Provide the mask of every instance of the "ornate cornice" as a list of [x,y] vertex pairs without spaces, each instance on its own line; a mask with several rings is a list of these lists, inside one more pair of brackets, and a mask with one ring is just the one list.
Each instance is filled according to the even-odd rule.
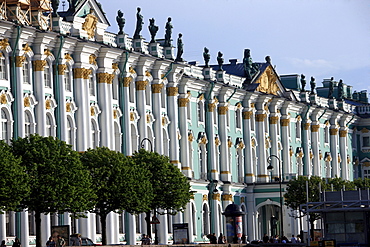
[[277,116],[270,116],[269,119],[270,124],[277,124],[277,123],[279,119],[279,117]]
[[179,98],[178,101],[179,107],[187,107],[188,102],[189,104],[189,99],[187,98]]
[[164,86],[162,83],[160,84],[153,84],[151,85],[152,89],[152,93],[154,94],[155,93],[161,93],[162,89]]
[[170,96],[177,96],[178,94],[178,87],[167,87],[167,95]]
[[251,111],[244,111],[242,114],[243,119],[251,119],[251,118],[253,114],[253,112]]
[[228,111],[229,110],[227,106],[219,106],[218,109],[218,114],[221,115],[226,115]]
[[263,122],[266,117],[266,114],[256,114],[256,116],[255,117],[257,122]]
[[34,62],[33,60],[33,65],[34,71],[44,71],[44,68],[47,62],[44,60],[35,60]]

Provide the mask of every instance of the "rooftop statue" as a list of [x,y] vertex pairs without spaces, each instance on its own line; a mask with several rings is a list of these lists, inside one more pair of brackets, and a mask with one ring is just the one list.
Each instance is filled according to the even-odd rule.
[[183,48],[182,35],[183,34],[179,33],[177,43],[177,54],[175,62],[176,61],[183,61],[182,56],[183,52]]
[[150,25],[148,27],[149,31],[151,35],[151,39],[150,43],[155,43],[155,37],[159,29],[158,26],[155,25],[155,19],[153,18],[151,19],[149,19]]
[[311,89],[311,94],[312,94],[316,93],[314,91],[316,87],[315,79],[312,75],[310,83]]
[[244,70],[246,77],[247,80],[251,81],[254,75],[257,73],[258,69],[256,65],[254,64],[250,54],[250,49],[245,49],[244,51],[244,55],[243,62]]
[[205,62],[205,67],[208,68],[209,66],[210,57],[209,50],[208,48],[204,47],[203,57]]
[[301,92],[305,92],[305,88],[306,84],[305,75],[303,74],[301,74],[301,80],[300,78],[301,86]]
[[164,47],[171,47],[171,39],[172,31],[173,27],[171,21],[172,20],[171,17],[168,17],[168,20],[165,27],[166,31],[165,32],[165,38]]
[[218,53],[217,59],[219,67],[219,71],[222,71],[223,69],[222,67],[224,62],[224,58],[222,57],[223,55],[220,50]]
[[60,1],[58,0],[52,0],[51,3],[53,11],[53,12],[52,16],[55,17],[59,17],[58,13],[57,13],[59,6]]
[[331,99],[333,98],[334,82],[334,77],[331,77],[329,85],[329,89],[328,98]]
[[339,100],[343,100],[344,96],[344,87],[342,79],[340,79],[338,85],[338,98]]
[[137,9],[137,16],[136,14],[137,18],[136,28],[135,30],[134,37],[132,38],[137,39],[138,39],[142,38],[140,34],[140,33],[142,29],[143,23],[144,25],[143,18],[143,17],[140,12],[141,10],[141,9],[139,6]]
[[118,34],[121,35],[119,34],[124,34],[123,29],[123,28],[125,24],[125,18],[123,16],[123,12],[122,14],[121,10],[118,10],[116,20],[119,27],[119,31]]
[[271,57],[270,56],[266,56],[265,59],[266,62],[270,64],[271,64]]

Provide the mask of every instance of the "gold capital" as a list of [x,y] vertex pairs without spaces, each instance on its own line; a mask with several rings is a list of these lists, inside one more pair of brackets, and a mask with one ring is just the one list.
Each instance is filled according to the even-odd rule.
[[114,74],[104,73],[99,73],[97,74],[98,76],[98,83],[103,83],[112,84],[112,81],[114,77]]
[[346,137],[347,135],[347,130],[340,130],[339,132],[339,136],[342,137]]
[[311,125],[311,131],[314,132],[318,132],[320,128],[320,125]]
[[230,194],[223,194],[222,197],[222,201],[233,201],[233,196]]
[[270,116],[269,119],[270,124],[277,124],[279,117],[277,116]]
[[304,130],[309,130],[310,126],[310,123],[304,123]]
[[170,96],[177,96],[178,94],[178,88],[176,87],[167,87],[167,95]]
[[6,50],[7,46],[11,46],[10,45],[7,38],[6,38],[0,41],[0,49],[2,50]]
[[60,75],[64,75],[65,73],[66,68],[67,70],[67,65],[65,64],[59,64],[58,67],[58,74]]
[[243,120],[244,119],[251,119],[251,118],[253,114],[253,112],[251,111],[246,111],[242,113]]
[[266,114],[256,114],[256,116],[255,117],[257,122],[263,122],[266,117]]
[[212,199],[215,200],[221,201],[220,200],[220,194],[217,193],[213,193],[212,195]]
[[84,68],[74,68],[74,78],[77,79],[81,79],[83,78],[83,74]]
[[136,90],[145,90],[148,83],[147,81],[136,81]]
[[338,133],[338,129],[337,128],[333,128],[329,130],[330,135],[337,135]]
[[228,111],[228,107],[226,106],[220,106],[219,105],[218,110],[219,115],[226,115]]
[[153,84],[151,85],[152,87],[152,91],[153,95],[155,93],[161,93],[162,89],[164,85],[162,84]]
[[290,120],[291,119],[281,119],[281,126],[289,126]]
[[44,71],[44,68],[47,62],[44,60],[35,60],[34,62],[33,60],[34,71]]
[[205,201],[208,201],[208,195],[204,194],[202,198],[204,202]]
[[88,69],[84,69],[82,73],[83,79],[89,79],[90,75],[92,74],[92,70]]
[[179,98],[178,101],[179,107],[187,107],[187,105],[189,101],[189,99],[187,98]]
[[25,56],[16,56],[16,67],[22,67],[23,66],[23,62],[27,59],[26,58]]
[[209,103],[208,106],[208,112],[214,112],[214,110],[216,106],[216,104],[214,103]]
[[131,82],[132,82],[132,77],[124,77],[123,84],[124,87],[129,87]]

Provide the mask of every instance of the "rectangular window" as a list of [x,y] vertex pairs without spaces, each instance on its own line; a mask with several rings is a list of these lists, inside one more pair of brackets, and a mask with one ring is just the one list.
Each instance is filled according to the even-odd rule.
[[370,147],[370,137],[366,136],[368,137],[363,137],[363,145],[361,146],[366,147]]

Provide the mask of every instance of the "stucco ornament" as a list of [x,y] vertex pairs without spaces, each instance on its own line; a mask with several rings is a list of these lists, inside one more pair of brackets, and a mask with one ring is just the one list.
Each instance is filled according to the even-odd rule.
[[85,21],[82,25],[82,29],[86,31],[88,35],[89,40],[90,39],[93,37],[94,37],[97,25],[98,19],[94,14],[94,10],[92,9],[90,9],[90,14],[87,15],[85,19]]

